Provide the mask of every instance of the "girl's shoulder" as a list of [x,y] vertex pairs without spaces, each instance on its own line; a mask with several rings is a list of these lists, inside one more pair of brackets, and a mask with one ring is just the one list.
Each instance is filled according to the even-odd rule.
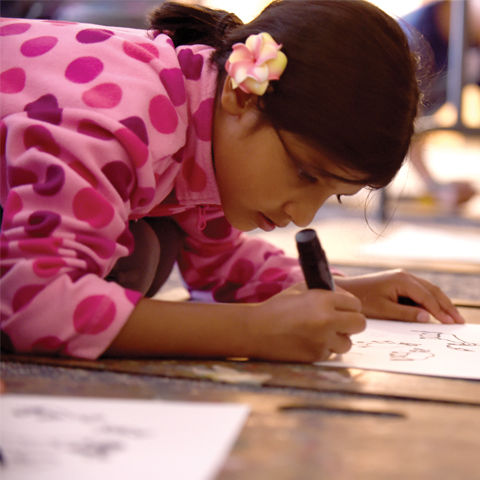
[[[21,53],[28,57],[35,57],[43,55],[58,45],[68,45],[72,47],[79,47],[86,51],[94,49],[101,51],[108,47],[113,48],[121,44],[125,54],[140,61],[147,62],[163,53],[174,53],[173,42],[165,35],[154,36],[151,31],[143,29],[99,25],[95,24],[54,20],[9,18],[2,17],[0,21],[0,36],[5,40],[16,40],[24,45]],[[142,52],[140,47],[147,51]],[[135,50],[132,46],[139,47]],[[151,45],[157,45],[156,49]]]

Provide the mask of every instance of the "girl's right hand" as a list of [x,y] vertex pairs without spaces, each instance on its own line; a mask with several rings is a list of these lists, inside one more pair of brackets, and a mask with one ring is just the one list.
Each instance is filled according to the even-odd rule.
[[312,362],[325,360],[333,353],[345,353],[352,347],[350,335],[363,331],[366,326],[365,316],[361,313],[362,305],[358,298],[346,292],[334,292],[320,289],[308,290],[304,283],[289,288],[255,307],[255,314],[250,317],[249,330],[251,358],[279,361]]

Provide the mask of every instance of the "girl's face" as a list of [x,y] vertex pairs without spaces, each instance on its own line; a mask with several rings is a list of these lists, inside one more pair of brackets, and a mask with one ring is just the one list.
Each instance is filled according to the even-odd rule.
[[284,131],[278,132],[269,124],[259,122],[259,111],[255,108],[249,108],[237,115],[219,113],[215,118],[213,146],[216,178],[226,218],[235,227],[244,231],[260,228],[268,232],[276,227],[286,227],[291,221],[299,227],[305,227],[312,221],[317,211],[331,195],[353,195],[362,188],[363,184],[353,184],[325,175],[321,170],[352,180],[361,181],[362,175],[357,172],[350,172],[335,165],[334,161],[301,141],[296,135]]

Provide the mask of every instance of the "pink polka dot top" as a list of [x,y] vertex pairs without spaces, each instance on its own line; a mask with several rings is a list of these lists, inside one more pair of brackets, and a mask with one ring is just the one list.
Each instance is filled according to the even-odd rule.
[[1,329],[14,351],[96,359],[106,350],[129,317],[142,295],[105,279],[119,258],[131,253],[134,241],[128,227],[130,220],[150,216],[170,216],[186,234],[178,261],[183,278],[192,295],[209,301],[250,302],[264,300],[302,278],[298,262],[262,240],[245,236],[226,221],[222,210],[211,159],[211,129],[217,72],[208,60],[212,49],[203,45],[175,47],[165,34],[152,38],[148,31],[54,21],[2,19],[0,25],[2,59],[0,69],[1,113],[0,134],[1,176],[0,197],[3,213],[1,232]]

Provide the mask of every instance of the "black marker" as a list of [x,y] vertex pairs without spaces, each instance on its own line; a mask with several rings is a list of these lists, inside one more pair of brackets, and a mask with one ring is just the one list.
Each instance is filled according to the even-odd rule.
[[304,229],[297,233],[295,238],[299,255],[299,259],[307,285],[309,289],[318,289],[334,290],[334,284],[325,253],[316,234],[315,230],[311,229]]

